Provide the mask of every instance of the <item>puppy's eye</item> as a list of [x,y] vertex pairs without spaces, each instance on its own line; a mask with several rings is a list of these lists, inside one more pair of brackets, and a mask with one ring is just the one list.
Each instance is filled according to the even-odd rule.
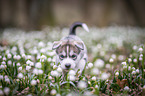
[[60,59],[64,59],[64,55],[60,55]]
[[72,55],[72,58],[75,59],[78,57],[76,55]]

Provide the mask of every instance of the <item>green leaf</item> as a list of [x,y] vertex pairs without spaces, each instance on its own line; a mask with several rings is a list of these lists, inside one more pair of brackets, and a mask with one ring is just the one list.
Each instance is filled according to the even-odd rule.
[[118,84],[114,83],[112,83],[109,89],[113,89],[113,91],[117,92],[121,89]]

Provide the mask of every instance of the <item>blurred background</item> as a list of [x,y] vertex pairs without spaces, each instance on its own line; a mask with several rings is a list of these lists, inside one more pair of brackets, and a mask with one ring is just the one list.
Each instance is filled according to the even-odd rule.
[[8,28],[19,28],[27,30],[37,30],[41,29],[46,26],[57,26],[64,27],[69,26],[74,22],[79,21],[87,23],[90,26],[104,27],[109,26],[115,25],[120,26],[134,26],[145,27],[145,0],[0,0],[0,27],[1,29]]

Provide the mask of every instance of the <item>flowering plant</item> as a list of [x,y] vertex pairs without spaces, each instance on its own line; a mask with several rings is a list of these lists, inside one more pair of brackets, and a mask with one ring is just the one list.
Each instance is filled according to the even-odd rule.
[[[87,63],[84,70],[81,75],[79,70],[76,72],[72,69],[69,70],[65,76],[66,76],[64,81],[62,73],[63,71],[60,66],[55,64],[55,52],[51,50],[52,45],[52,41],[58,39],[66,34],[67,29],[61,29],[55,28],[51,30],[53,32],[47,32],[47,28],[42,30],[42,32],[31,32],[27,33],[20,30],[14,30],[4,30],[3,35],[2,35],[4,39],[7,39],[8,45],[1,44],[0,47],[0,95],[25,95],[29,96],[38,95],[48,96],[49,95],[62,96],[87,95],[85,96],[104,95],[115,95],[119,94],[124,95],[143,95],[145,88],[145,65],[144,67],[145,60],[145,56],[144,45],[139,45],[134,41],[138,41],[140,43],[144,40],[145,34],[140,32],[145,30],[143,29],[137,30],[128,28],[120,27],[109,27],[103,29],[95,28],[91,28],[92,33],[88,34],[90,38],[88,41],[88,35],[86,38],[86,33],[82,32],[78,33],[84,38],[82,38],[86,44],[88,48],[88,54],[91,62]],[[105,31],[109,32],[110,36],[106,35]],[[123,30],[128,30],[128,33],[126,33],[121,33],[125,31]],[[63,32],[57,35],[59,30]],[[99,35],[99,31],[103,31],[101,35]],[[140,39],[136,36],[142,36]],[[133,30],[134,34],[130,34]],[[130,35],[126,38],[127,34]],[[119,33],[114,33],[117,31]]]

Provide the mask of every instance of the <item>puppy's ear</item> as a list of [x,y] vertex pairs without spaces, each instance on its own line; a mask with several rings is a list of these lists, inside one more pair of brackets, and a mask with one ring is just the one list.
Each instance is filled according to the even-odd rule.
[[52,48],[52,50],[56,49],[60,46],[61,46],[62,41],[54,41]]
[[81,49],[82,50],[84,50],[84,46],[82,42],[78,41],[74,41],[75,46]]

